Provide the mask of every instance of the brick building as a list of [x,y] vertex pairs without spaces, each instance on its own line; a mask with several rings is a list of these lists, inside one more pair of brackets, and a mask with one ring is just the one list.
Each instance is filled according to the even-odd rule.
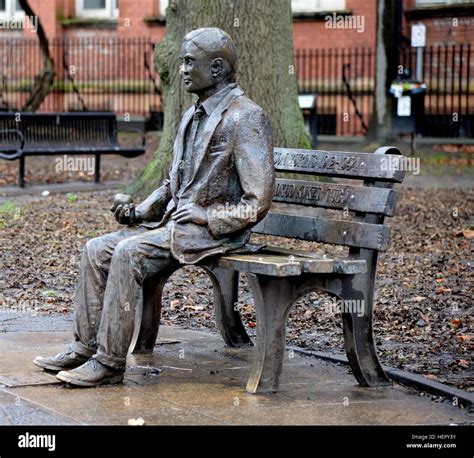
[[[69,37],[100,36],[105,35],[119,37],[148,37],[158,42],[165,33],[165,11],[169,0],[119,0],[103,0],[30,0],[30,4],[42,22],[48,37]],[[343,48],[359,46],[375,46],[376,30],[376,0],[291,0],[294,17],[294,41],[296,49],[309,48]],[[467,0],[403,0],[404,18],[403,30],[408,37],[411,24],[421,21],[427,26],[427,45],[473,43],[474,13],[474,2]],[[0,23],[22,18],[22,13],[17,0],[0,0]],[[354,27],[347,26],[341,29],[331,24],[331,18],[337,22],[338,17],[351,15],[361,19]],[[12,36],[28,34],[28,30],[10,30],[5,26],[0,28],[0,34]]]
[[[160,109],[160,98],[157,91],[159,77],[153,71],[151,44],[159,41],[165,35],[166,11],[169,0],[30,0],[30,5],[39,17],[49,39],[59,81],[41,108],[45,110],[113,110],[120,114],[127,113],[143,115]],[[323,134],[359,135],[364,133],[370,117],[374,87],[377,10],[377,0],[292,0],[294,39],[296,54],[296,68],[301,92],[318,93],[320,125]],[[436,105],[437,114],[444,116],[456,109],[468,117],[473,109],[469,105],[474,62],[472,57],[474,18],[472,0],[403,0],[402,34],[409,39],[411,25],[421,22],[426,26],[425,74],[431,91],[426,103],[429,111]],[[0,0],[0,110],[20,109],[41,66],[36,39],[16,0]],[[408,40],[402,41],[409,55],[404,64],[413,67]],[[354,97],[352,102],[347,96],[349,89]],[[445,101],[441,110],[439,100]],[[354,116],[358,110],[363,116]]]

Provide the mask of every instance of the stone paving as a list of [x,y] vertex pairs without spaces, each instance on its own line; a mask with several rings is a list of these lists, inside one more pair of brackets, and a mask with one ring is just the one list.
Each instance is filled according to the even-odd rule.
[[218,334],[163,326],[153,354],[129,355],[125,382],[120,385],[85,389],[64,387],[56,378],[33,365],[34,356],[55,354],[63,350],[70,339],[72,325],[71,316],[31,316],[2,313],[0,317],[0,425],[126,425],[132,423],[143,423],[147,425],[426,425],[473,424],[473,418],[464,410],[445,402],[433,402],[429,396],[421,396],[415,391],[396,384],[392,387],[370,389],[359,387],[347,367],[294,353],[285,358],[280,391],[276,394],[251,395],[244,391],[253,349],[227,349]]

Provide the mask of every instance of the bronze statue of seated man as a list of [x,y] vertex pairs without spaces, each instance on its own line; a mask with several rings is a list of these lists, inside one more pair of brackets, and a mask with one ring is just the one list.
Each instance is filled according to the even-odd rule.
[[137,308],[142,306],[142,286],[146,279],[163,271],[173,264],[194,264],[209,256],[227,252],[244,246],[250,238],[250,228],[265,216],[271,205],[275,178],[271,129],[267,114],[245,95],[235,81],[237,58],[236,48],[228,34],[217,28],[203,28],[192,31],[184,37],[181,49],[181,76],[186,90],[199,96],[196,104],[187,110],[181,121],[174,145],[173,158],[168,179],[144,201],[135,207],[132,197],[121,195],[115,202],[113,208],[117,221],[127,228],[89,240],[86,244],[82,256],[75,300],[74,337],[68,351],[51,357],[37,357],[33,363],[47,370],[58,372],[57,378],[70,384],[80,386],[120,383],[124,376],[127,354],[133,335]]

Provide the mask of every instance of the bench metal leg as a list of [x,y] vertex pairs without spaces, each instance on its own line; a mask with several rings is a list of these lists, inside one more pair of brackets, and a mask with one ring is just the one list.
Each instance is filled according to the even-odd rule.
[[[361,386],[375,386],[390,385],[391,381],[383,369],[378,359],[376,348],[373,336],[373,289],[365,287],[359,296],[364,302],[364,315],[359,317],[357,313],[343,313],[343,328],[346,351],[350,366],[355,377]],[[343,295],[343,299],[352,300],[358,297],[346,291]]]
[[95,175],[94,179],[95,183],[100,183],[100,162],[101,156],[100,154],[96,154],[95,157]]
[[281,373],[286,342],[286,323],[289,310],[296,297],[294,284],[287,278],[281,278],[255,274],[248,274],[249,282],[253,290],[257,320],[257,340],[253,363],[246,389],[250,394],[259,391],[266,391],[277,392],[279,385],[279,378]]
[[214,268],[207,268],[203,266],[210,275],[213,282],[214,304],[216,323],[227,346],[236,347],[251,346],[252,342],[247,333],[241,319],[239,312],[235,307],[238,302],[238,289],[239,273],[230,269]]
[[25,181],[24,177],[25,173],[25,158],[24,156],[20,156],[19,161],[19,187],[24,188],[25,186]]

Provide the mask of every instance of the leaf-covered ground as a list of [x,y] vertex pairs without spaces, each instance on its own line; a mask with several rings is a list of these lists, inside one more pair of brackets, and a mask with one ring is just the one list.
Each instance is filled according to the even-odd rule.
[[[393,235],[390,249],[382,255],[379,264],[377,303],[375,318],[375,334],[381,360],[384,364],[423,374],[429,378],[472,390],[470,358],[474,343],[471,325],[472,313],[472,226],[473,192],[465,189],[438,190],[402,189],[396,216],[391,221]],[[73,308],[74,287],[82,247],[87,239],[116,229],[117,225],[108,211],[113,192],[103,192],[35,197],[18,197],[0,204],[0,305],[5,309],[45,313],[69,313]],[[163,322],[193,328],[216,328],[213,319],[211,284],[204,271],[195,267],[186,267],[173,275],[165,288]],[[340,316],[328,309],[328,296],[311,293],[299,300],[290,313],[288,325],[288,341],[306,348],[323,351],[344,351]],[[241,278],[239,307],[249,333],[254,336],[255,320],[251,296],[245,276]],[[293,240],[256,236],[256,240],[287,246],[321,250],[330,255],[335,248]]]

